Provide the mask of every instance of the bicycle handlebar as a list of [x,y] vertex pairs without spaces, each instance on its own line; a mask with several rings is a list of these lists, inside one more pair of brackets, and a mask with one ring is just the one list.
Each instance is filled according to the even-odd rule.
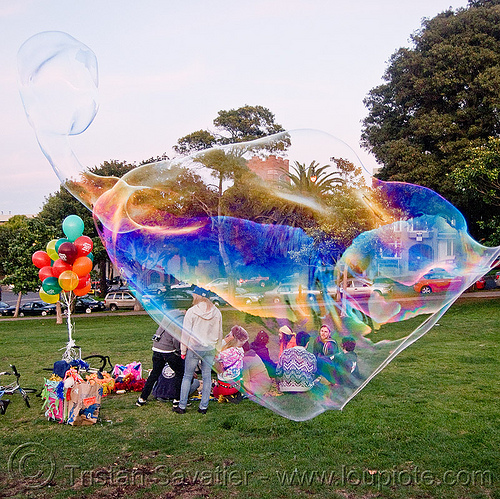
[[15,366],[16,365],[10,365],[11,369],[12,368],[13,373],[17,378],[19,375]]

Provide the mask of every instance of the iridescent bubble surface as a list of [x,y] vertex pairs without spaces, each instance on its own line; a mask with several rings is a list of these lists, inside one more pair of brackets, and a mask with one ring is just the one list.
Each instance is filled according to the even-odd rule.
[[[43,130],[31,119],[43,150],[66,187],[92,210],[110,257],[156,322],[166,323],[171,309],[190,305],[190,284],[212,290],[211,300],[248,313],[247,318],[269,335],[266,346],[281,373],[273,389],[249,387],[246,394],[253,400],[292,420],[307,420],[329,409],[340,409],[406,347],[426,333],[464,290],[492,267],[500,249],[483,247],[469,236],[462,213],[435,192],[415,185],[377,181],[365,173],[357,156],[346,144],[326,133],[312,130],[294,130],[250,142],[229,145],[138,167],[120,179],[96,177],[85,172],[71,152],[69,141],[44,140],[51,129],[35,98],[24,99],[27,115],[40,117]],[[315,372],[312,387],[303,385],[302,361],[310,358],[302,347],[292,347],[295,356],[279,362],[280,328],[286,324],[295,334],[302,330],[312,336],[306,349],[314,353]],[[87,104],[95,98],[80,98],[71,103],[77,129],[92,116]],[[89,71],[89,76],[77,79],[88,84],[88,93],[94,95],[93,66],[87,57],[77,68]],[[165,293],[150,293],[151,282],[174,286]],[[287,376],[297,383],[295,391],[281,389]],[[331,330],[330,337],[322,340],[318,332],[324,323]],[[64,136],[64,126],[55,123],[54,135]],[[403,324],[411,319],[411,334]],[[36,95],[36,83],[29,90]]]

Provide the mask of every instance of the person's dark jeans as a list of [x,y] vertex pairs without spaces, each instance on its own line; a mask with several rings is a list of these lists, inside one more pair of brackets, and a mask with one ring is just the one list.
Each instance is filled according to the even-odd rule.
[[[153,351],[152,361],[153,367],[141,394],[141,399],[146,400],[150,394],[163,369],[167,363],[177,376],[183,377],[184,369],[184,360],[178,355],[174,353],[162,353]],[[179,399],[180,395],[180,391],[175,398]]]

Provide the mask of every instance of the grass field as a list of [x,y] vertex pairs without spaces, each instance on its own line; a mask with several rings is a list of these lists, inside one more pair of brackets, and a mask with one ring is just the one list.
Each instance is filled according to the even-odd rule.
[[[19,395],[13,395],[7,413],[0,417],[0,497],[85,497],[91,498],[134,497],[293,498],[297,497],[472,498],[500,498],[500,408],[499,404],[500,340],[500,299],[456,303],[433,330],[399,356],[341,411],[330,411],[304,423],[289,421],[245,399],[239,405],[210,403],[208,415],[198,415],[195,403],[185,416],[172,413],[170,405],[154,401],[141,408],[135,407],[136,392],[103,398],[100,423],[89,427],[70,427],[45,420],[40,399],[32,397],[32,408],[27,409]],[[6,370],[14,362],[22,374],[23,386],[42,386],[45,368],[61,358],[58,350],[66,344],[66,326],[56,326],[54,318],[37,320],[0,321],[0,370]],[[85,355],[100,353],[109,355],[114,364],[141,360],[145,368],[151,368],[150,339],[156,326],[148,316],[90,316],[77,318],[75,336]],[[25,479],[30,470],[48,473],[55,466],[51,482],[42,488],[30,488],[44,478]],[[245,321],[236,311],[224,311],[225,325]],[[254,333],[258,325],[248,324],[249,331]],[[24,478],[15,474],[23,466]]]

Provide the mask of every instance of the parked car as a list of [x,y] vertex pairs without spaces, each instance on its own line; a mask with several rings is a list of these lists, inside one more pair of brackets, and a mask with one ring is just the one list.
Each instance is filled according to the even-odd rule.
[[56,313],[56,304],[50,304],[40,301],[33,301],[31,302],[27,302],[21,305],[19,311],[19,316],[32,316],[39,315],[44,316]]
[[162,283],[152,283],[147,286],[144,289],[142,294],[145,295],[160,294],[165,291],[166,291],[166,286]]
[[0,302],[0,314],[4,316],[13,315],[15,310],[15,306],[11,306],[5,302],[1,301]]
[[264,293],[256,293],[248,292],[246,289],[238,287],[235,291],[235,299],[238,304],[253,305],[251,304],[260,304],[264,297]]
[[495,283],[497,287],[500,287],[500,272],[497,272],[495,276]]
[[414,285],[414,289],[417,293],[428,294],[438,292],[444,292],[450,290],[458,290],[465,280],[460,276],[454,276],[444,269],[436,268],[423,275]]
[[170,286],[170,289],[183,289],[183,290],[192,288],[195,287],[191,284],[187,282],[183,281],[180,281],[176,284],[174,284]]
[[104,301],[105,305],[109,310],[114,311],[121,309],[133,309],[136,303],[136,299],[130,290],[121,290],[119,291],[115,291],[109,292],[106,296]]
[[245,279],[243,278],[238,279],[237,283],[241,287],[248,287],[257,286],[264,287],[269,284],[270,280],[271,279],[267,276],[256,276]]
[[[180,309],[187,309],[193,305],[193,293],[191,289],[184,289],[170,289],[160,295],[159,299],[162,303],[164,308],[173,309],[177,308]],[[209,292],[207,297],[218,307],[227,305],[226,301],[215,293],[210,291]]]
[[207,289],[217,292],[217,290],[227,290],[228,288],[228,279],[226,278],[217,278],[208,283],[205,287]]
[[[75,300],[74,309],[74,313],[85,313],[89,314],[94,311],[101,311],[106,310],[106,306],[105,306],[104,302],[96,300],[86,297],[79,297]],[[64,314],[66,311],[64,309]]]
[[319,290],[310,290],[298,285],[298,284],[289,283],[283,284],[283,283],[273,289],[264,293],[264,298],[266,301],[270,301],[276,304],[296,301],[299,295],[306,296],[309,301],[316,301],[316,297],[321,294]]
[[188,309],[193,303],[193,295],[187,291],[182,289],[172,289],[166,291],[162,293],[157,297],[153,298],[161,304],[163,308],[168,309]]
[[[369,297],[373,293],[378,293],[384,295],[386,295],[390,293],[392,289],[391,285],[385,282],[372,282],[368,280],[364,279],[347,279],[347,285],[345,291],[348,296],[355,297]],[[340,290],[342,294],[343,291],[343,284],[341,281],[340,286]]]

